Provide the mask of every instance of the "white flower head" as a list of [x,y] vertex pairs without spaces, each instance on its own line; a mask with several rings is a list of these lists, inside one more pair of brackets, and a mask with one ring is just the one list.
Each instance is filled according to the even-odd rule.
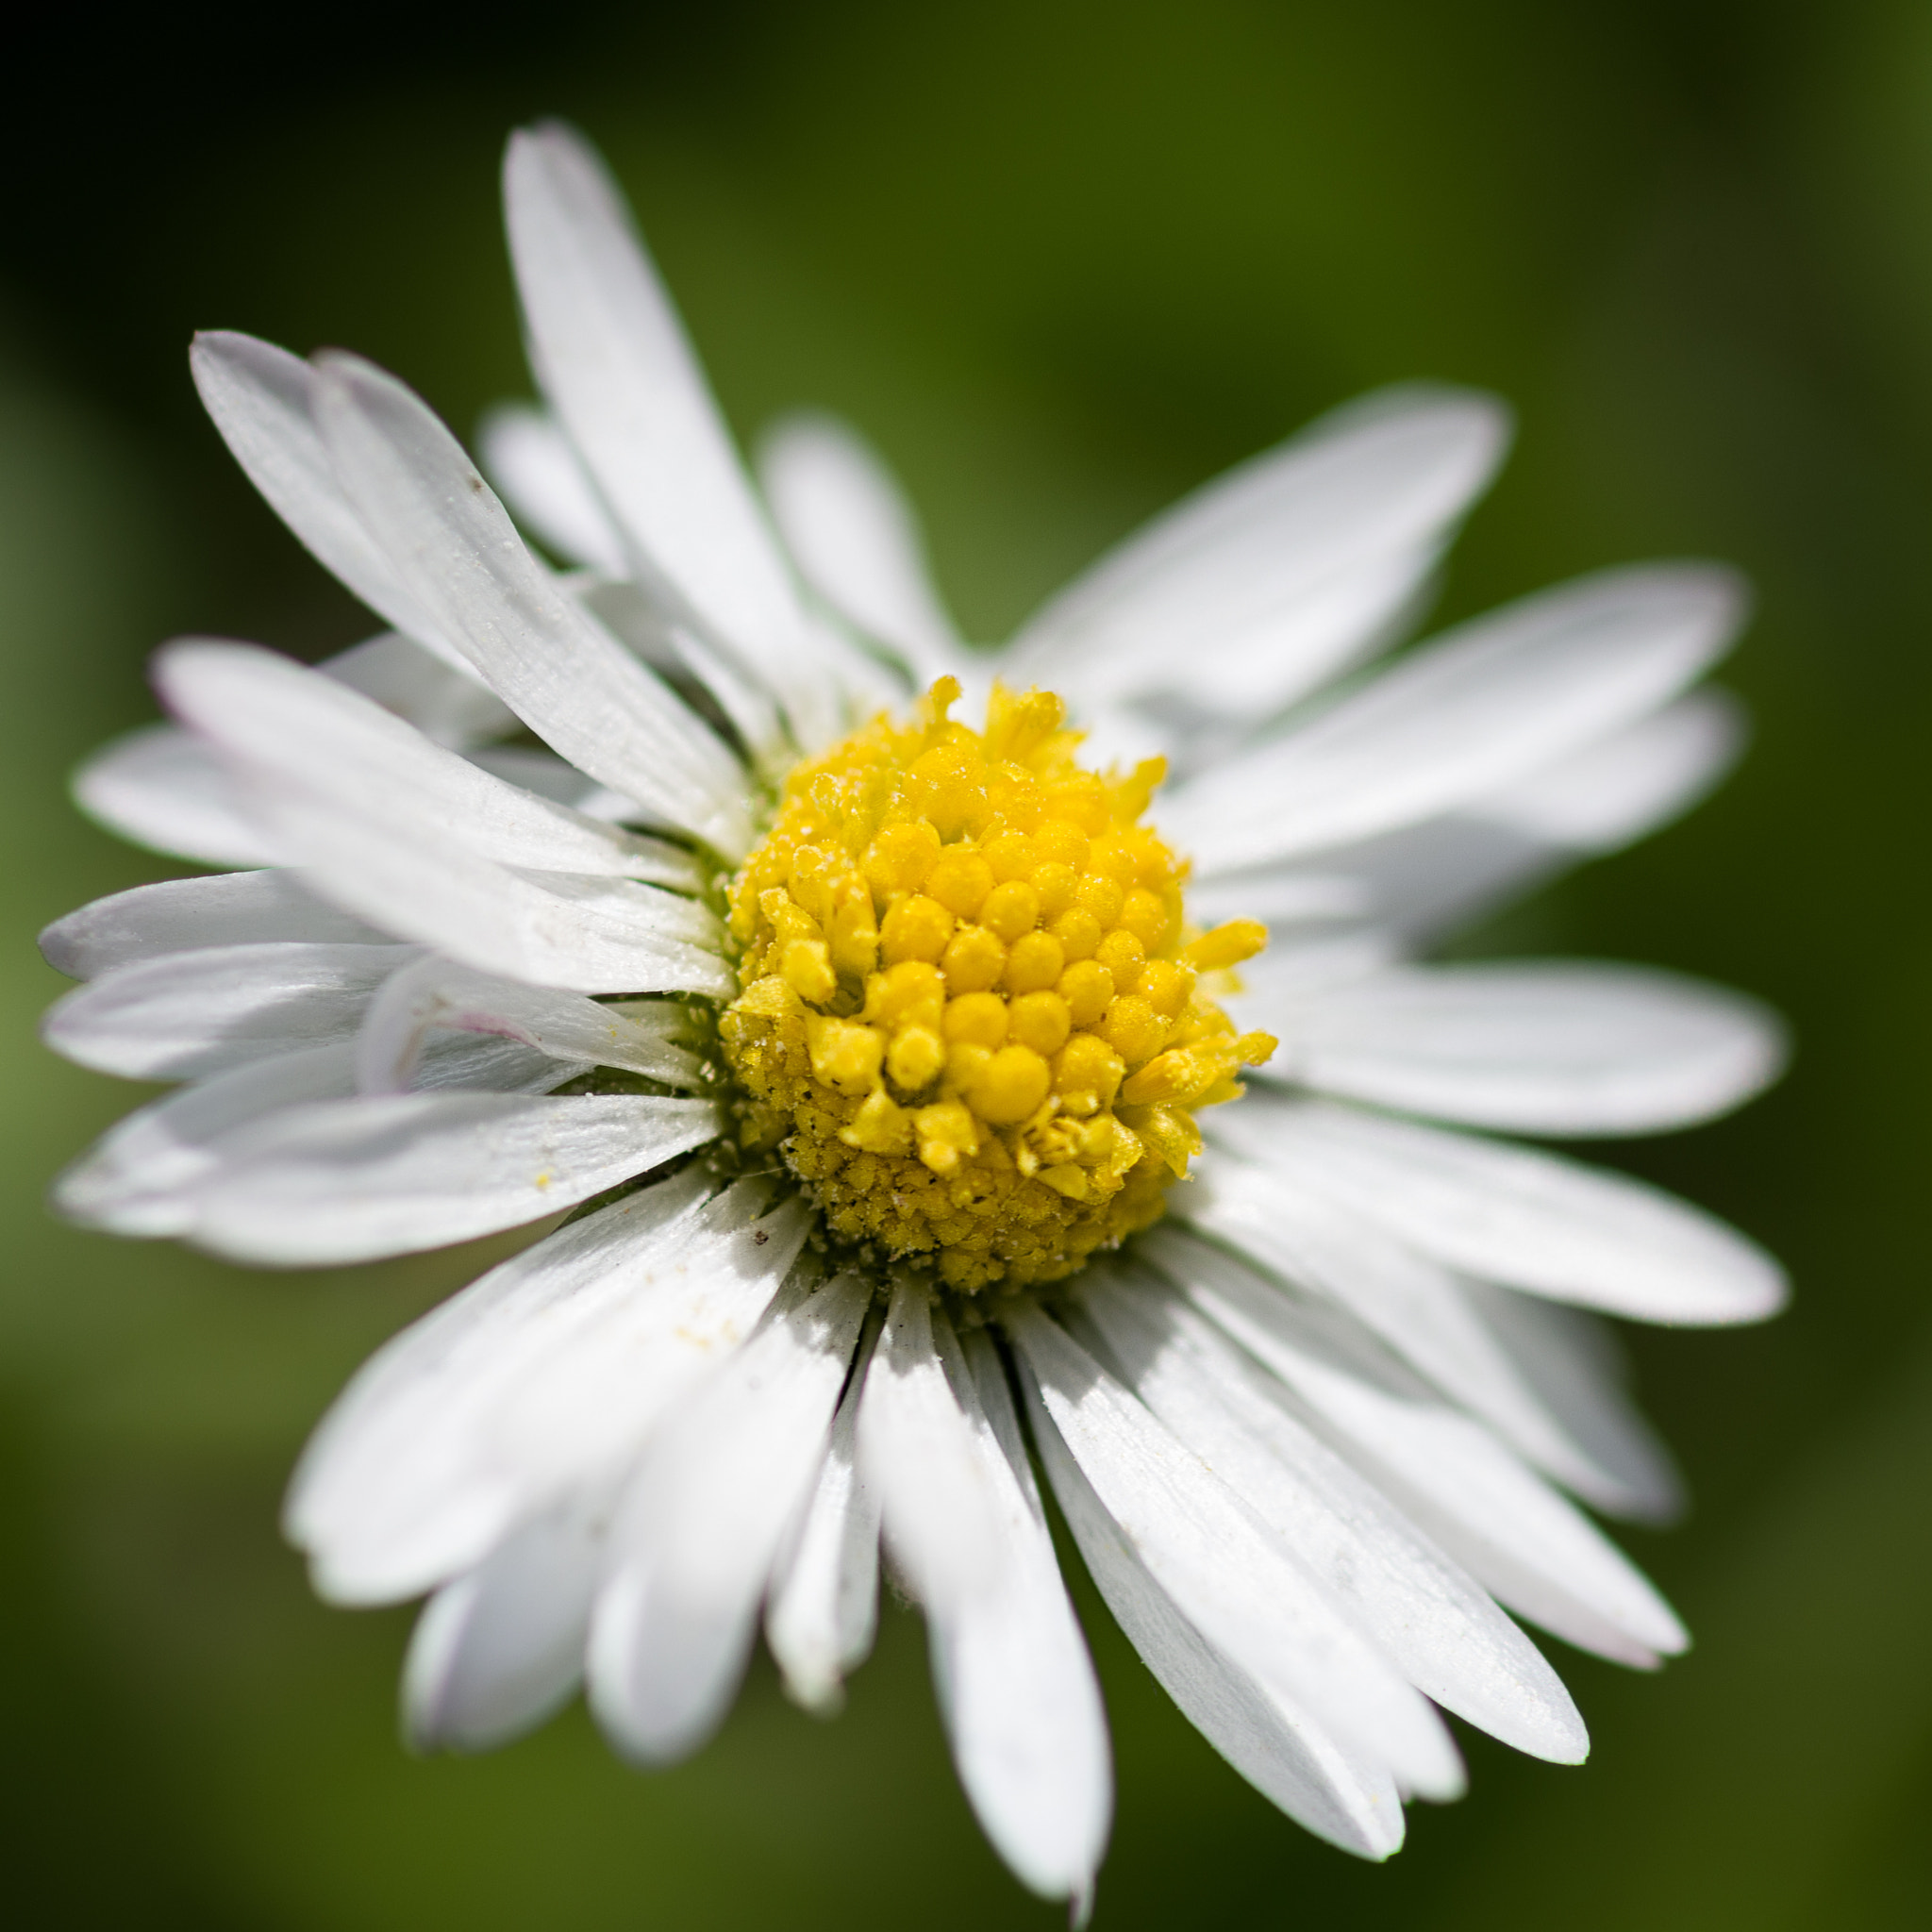
[[336,1602],[427,1598],[406,1670],[408,1724],[422,1743],[480,1749],[539,1722],[581,1685],[615,1746],[644,1764],[688,1755],[723,1721],[761,1624],[792,1694],[828,1710],[874,1639],[880,1552],[928,1621],[939,1699],[967,1797],[1017,1877],[1042,1895],[1090,1901],[1112,1806],[1103,1701],[1050,1542],[1040,1470],[1105,1600],[1158,1678],[1237,1771],[1315,1834],[1375,1859],[1401,1843],[1405,1798],[1457,1796],[1464,1776],[1441,1710],[1557,1763],[1586,1754],[1576,1708],[1512,1617],[1637,1667],[1684,1647],[1674,1613],[1585,1514],[1667,1516],[1675,1487],[1591,1310],[1677,1324],[1757,1321],[1783,1299],[1775,1264],[1700,1211],[1616,1174],[1467,1130],[1600,1138],[1710,1119],[1774,1077],[1781,1034],[1753,1002],[1653,970],[1579,963],[1414,964],[1433,937],[1573,860],[1642,836],[1714,782],[1740,737],[1732,707],[1698,684],[1740,623],[1740,584],[1704,564],[1616,570],[1526,600],[1363,671],[1413,620],[1455,526],[1504,453],[1505,412],[1459,390],[1395,389],[1339,412],[1191,497],[1101,561],[994,656],[964,647],[924,570],[915,523],[876,457],[837,423],[800,418],[773,434],[754,490],[612,184],[575,136],[546,126],[513,140],[505,174],[511,245],[544,409],[492,416],[484,455],[524,524],[576,567],[543,563],[456,441],[408,389],[358,358],[204,335],[193,372],[217,425],[271,505],[391,629],[313,670],[241,642],[175,641],[155,673],[173,721],[110,745],[78,778],[83,805],[139,841],[227,869],[98,901],[48,930],[47,957],[85,984],[53,1008],[48,1039],[90,1067],[180,1086],[116,1126],[58,1185],[72,1218],[272,1266],[358,1262],[568,1216],[379,1352],[323,1423],[295,1477],[287,1524]]

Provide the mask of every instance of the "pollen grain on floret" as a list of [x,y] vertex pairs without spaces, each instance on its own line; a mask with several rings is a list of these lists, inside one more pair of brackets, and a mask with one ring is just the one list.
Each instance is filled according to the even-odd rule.
[[1216,979],[1265,943],[1264,928],[1243,920],[1197,935],[1183,919],[1185,864],[1141,818],[1165,769],[1160,759],[1105,775],[1081,767],[1057,695],[993,687],[983,732],[949,719],[960,687],[950,676],[936,683],[908,723],[882,716],[788,778],[772,826],[729,888],[741,993],[721,1019],[722,1044],[746,1096],[745,1143],[780,1149],[838,1238],[929,1263],[956,1291],[1054,1280],[1161,1214],[1165,1190],[1201,1148],[1192,1110],[1238,1096],[1237,1068],[1266,1059],[1275,1043],[1267,1034],[1241,1035],[1209,995]]

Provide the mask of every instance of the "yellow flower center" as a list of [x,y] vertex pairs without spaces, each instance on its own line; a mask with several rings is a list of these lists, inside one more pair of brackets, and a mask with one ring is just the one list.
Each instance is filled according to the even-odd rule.
[[1159,759],[1105,776],[1081,767],[1057,695],[993,689],[983,733],[948,720],[960,687],[941,678],[905,724],[881,717],[789,777],[772,827],[729,888],[741,992],[720,1022],[724,1050],[748,1097],[747,1145],[779,1148],[837,1236],[892,1257],[925,1257],[955,1291],[1054,1280],[1161,1214],[1165,1189],[1202,1146],[1191,1110],[1238,1096],[1237,1067],[1267,1058],[1276,1042],[1264,1033],[1240,1036],[1209,994],[1267,936],[1252,920],[1196,934],[1183,923],[1184,863],[1141,818],[1165,770]]

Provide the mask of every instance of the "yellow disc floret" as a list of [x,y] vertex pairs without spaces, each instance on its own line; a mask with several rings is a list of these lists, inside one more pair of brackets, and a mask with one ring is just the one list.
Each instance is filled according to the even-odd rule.
[[1239,1035],[1203,985],[1260,949],[1265,929],[1241,920],[1199,936],[1183,923],[1184,864],[1141,818],[1165,769],[1158,759],[1106,776],[1082,768],[1058,696],[993,688],[983,733],[948,719],[959,686],[941,678],[907,724],[881,718],[790,776],[771,829],[730,886],[732,934],[741,950],[741,994],[721,1020],[724,1049],[747,1096],[746,1143],[779,1148],[839,1238],[931,1262],[944,1285],[959,1291],[1055,1280],[1161,1214],[1165,1189],[1201,1147],[1191,1110],[1238,1095],[1237,1067],[1267,1058],[1275,1043],[1267,1034]]

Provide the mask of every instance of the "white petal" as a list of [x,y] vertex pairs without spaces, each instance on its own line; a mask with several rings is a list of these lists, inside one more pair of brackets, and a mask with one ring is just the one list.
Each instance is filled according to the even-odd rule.
[[203,742],[170,723],[141,727],[114,739],[90,758],[75,774],[72,791],[80,808],[107,828],[143,847],[208,865],[250,867],[272,866],[281,862],[265,827],[259,824],[226,768]]
[[1163,830],[1193,854],[1202,874],[1257,865],[1368,837],[1482,798],[1663,706],[1716,660],[1743,618],[1743,596],[1738,580],[1713,566],[1640,567],[1607,573],[1541,594],[1442,636],[1307,724],[1178,789],[1162,805]]
[[1249,999],[1242,1020],[1275,1033],[1283,1042],[1266,1075],[1393,1108],[1481,1125],[1545,1135],[1601,1135],[1655,1132],[1709,1119],[1741,1103],[1774,1078],[1785,1058],[1783,1030],[1765,1008],[1740,995],[1652,969],[1567,961],[1509,961],[1398,970],[1302,1001]]
[[316,376],[315,413],[338,476],[367,525],[378,533],[397,575],[508,706],[570,762],[735,858],[750,841],[743,777],[731,755],[649,670],[601,628],[525,549],[504,510],[446,429],[410,391],[370,364],[335,354],[325,360]]
[[[395,1336],[364,1364],[330,1408],[305,1449],[285,1505],[284,1529],[327,1576],[324,1593],[361,1602],[406,1596],[479,1562],[516,1524],[557,1505],[572,1491],[562,1485],[525,1500],[518,1470],[491,1471],[482,1427],[527,1363],[540,1375],[558,1346],[633,1296],[644,1302],[699,1240],[699,1216],[745,1204],[746,1183],[734,1202],[704,1163],[694,1161],[676,1174],[577,1219],[483,1275]],[[756,1221],[756,1202],[740,1218]]]
[[1189,888],[1186,904],[1190,919],[1207,928],[1240,916],[1253,918],[1272,925],[1355,917],[1368,912],[1374,904],[1370,888],[1355,877],[1336,872],[1311,873],[1302,869],[1282,868],[1249,874],[1227,874]]
[[536,747],[522,745],[493,745],[473,749],[468,755],[472,762],[507,782],[594,818],[619,824],[643,821],[649,817],[639,805],[588,776],[554,754]]
[[476,441],[484,469],[518,520],[558,555],[617,578],[627,575],[623,544],[567,437],[546,412],[527,405],[509,403],[494,406],[482,420]]
[[301,854],[316,890],[378,926],[412,938],[483,972],[585,992],[692,991],[728,998],[736,990],[735,976],[717,954],[713,915],[692,900],[628,880],[521,870],[497,864],[421,827],[400,840],[391,822],[297,791],[268,789],[258,793],[259,810],[280,839]]
[[1643,1320],[1702,1325],[1761,1320],[1777,1310],[1787,1294],[1783,1274],[1769,1256],[1716,1219],[1645,1184],[1536,1152],[1320,1103],[1251,1095],[1235,1121],[1215,1123],[1238,1149],[1381,1223],[1426,1253],[1487,1279]]
[[1582,1722],[1562,1684],[1533,1646],[1472,1580],[1422,1538],[1356,1472],[1297,1423],[1272,1392],[1280,1388],[1172,1294],[1118,1275],[1103,1275],[1084,1291],[1081,1302],[1139,1397],[1248,1505],[1329,1588],[1421,1690],[1446,1707],[1524,1752],[1557,1762],[1581,1762],[1589,1748]]
[[925,1610],[932,1641],[935,1680],[960,1778],[981,1825],[1017,1876],[1043,1896],[1085,1894],[1104,1846],[1112,1801],[1105,1723],[1089,1659],[1060,1580],[996,1357],[988,1350],[972,1365],[925,1287],[903,1278],[896,1284],[859,1418],[860,1462],[882,1498],[884,1534],[896,1567]]
[[53,1200],[60,1211],[73,1220],[128,1235],[180,1235],[193,1224],[192,1187],[220,1167],[219,1145],[225,1136],[285,1107],[314,1100],[349,1096],[354,1091],[353,1049],[347,1041],[251,1061],[177,1091],[124,1118],[56,1182]]
[[923,683],[953,671],[963,649],[930,579],[917,519],[883,459],[848,425],[826,414],[801,413],[785,418],[766,432],[759,448],[759,476],[781,535],[807,580],[830,607],[866,634],[896,650]]
[[778,1307],[752,1339],[678,1405],[655,1434],[629,1486],[609,1540],[607,1573],[593,1613],[588,1666],[592,1707],[603,1725],[627,1756],[645,1763],[672,1762],[697,1749],[722,1722],[751,1649],[760,1599],[790,1520],[813,1484],[873,1291],[867,1279],[850,1273]]
[[1208,1641],[1263,1687],[1365,1750],[1387,1759],[1401,1785],[1427,1796],[1459,1794],[1463,1775],[1452,1743],[1428,1705],[1404,1681],[1378,1649],[1358,1634],[1324,1588],[1281,1551],[1222,1482],[1057,1325],[1024,1305],[1005,1319],[1051,1419],[1105,1507],[1133,1543],[1158,1583]]
[[261,1130],[253,1151],[198,1191],[193,1242],[234,1259],[273,1266],[335,1265],[450,1244],[555,1214],[717,1136],[725,1121],[712,1102],[623,1095],[551,1097],[462,1093],[328,1100],[284,1113]]
[[808,1709],[829,1715],[842,1703],[842,1680],[869,1655],[876,1631],[880,1508],[876,1492],[863,1479],[858,1466],[857,1419],[875,1333],[862,1340],[852,1377],[837,1412],[819,1473],[775,1564],[766,1616],[766,1639],[783,1674],[788,1694]]
[[360,693],[408,723],[436,743],[462,748],[508,736],[519,729],[519,721],[463,660],[451,661],[397,632],[385,632],[320,662],[317,671]]
[[1619,1341],[1604,1322],[1585,1312],[1476,1280],[1460,1283],[1465,1298],[1509,1356],[1517,1371],[1589,1460],[1593,1479],[1574,1486],[1596,1509],[1645,1522],[1667,1523],[1681,1515],[1685,1501],[1681,1480],[1670,1453],[1630,1400]]
[[473,971],[431,955],[393,974],[372,1001],[358,1038],[358,1090],[365,1094],[406,1091],[431,1028],[450,1029],[515,1039],[558,1059],[625,1069],[672,1086],[692,1089],[703,1083],[698,1058],[669,1042],[686,1021],[683,1009],[670,1002],[637,1002],[635,1016],[581,995],[528,986]]
[[68,994],[51,1008],[42,1022],[43,1036],[56,1050],[86,1066],[133,1078],[168,1079],[206,1074],[251,1059],[348,1036],[358,1026],[369,997],[385,977],[418,957],[412,946],[290,941],[222,946],[153,958],[116,969]]
[[1356,1855],[1380,1860],[1400,1847],[1405,1834],[1400,1794],[1385,1766],[1339,1745],[1300,1709],[1263,1690],[1206,1641],[1153,1579],[1127,1534],[1106,1510],[1040,1401],[1037,1387],[1026,1377],[1033,1433],[1055,1493],[1097,1588],[1142,1660],[1186,1716],[1232,1767],[1274,1805],[1325,1840]]
[[[1356,880],[1375,923],[1413,952],[1532,890],[1576,862],[1578,854],[1479,816],[1474,808],[1450,812],[1323,853],[1323,868]],[[1246,882],[1270,876],[1264,872],[1224,874],[1189,892],[1190,916],[1222,918],[1241,916]],[[1198,898],[1205,908],[1200,916],[1191,911]]]
[[1199,1230],[1231,1246],[1263,1271],[1338,1302],[1449,1398],[1474,1412],[1531,1462],[1599,1506],[1624,1507],[1631,1499],[1625,1484],[1574,1436],[1560,1409],[1546,1404],[1470,1299],[1483,1285],[1464,1281],[1359,1214],[1295,1185],[1290,1173],[1258,1171],[1218,1153],[1201,1164],[1201,1186],[1188,1195],[1184,1217]]
[[602,1551],[597,1526],[585,1511],[566,1507],[540,1516],[513,1533],[475,1569],[441,1589],[424,1608],[412,1636],[404,1675],[404,1718],[408,1738],[416,1748],[482,1751],[498,1745],[542,1722],[569,1699],[581,1680],[588,1619]]
[[[1376,916],[1416,944],[1467,923],[1583,858],[1609,852],[1643,838],[1686,811],[1718,782],[1741,750],[1745,730],[1740,707],[1723,691],[1702,688],[1644,719],[1455,812],[1324,853],[1323,865],[1357,880],[1373,901]],[[1224,897],[1247,882],[1237,874],[1216,883]],[[1238,917],[1241,907],[1208,916]]]
[[[355,1041],[346,1040],[252,1060],[186,1087],[123,1118],[55,1183],[54,1204],[70,1219],[128,1236],[184,1235],[195,1223],[195,1189],[225,1166],[252,1155],[257,1123],[283,1108],[314,1100],[347,1098],[355,1092]],[[542,1093],[587,1070],[581,1063],[562,1062],[511,1041],[445,1037],[432,1044],[415,1070],[417,1089]]]
[[1020,675],[1072,692],[1087,707],[1151,691],[1177,691],[1203,708],[1266,716],[1379,641],[1429,569],[1447,529],[1491,475],[1507,439],[1507,416],[1491,398],[1444,390],[1389,391],[1333,415],[1192,495],[1111,554],[1032,620],[1015,641]]
[[182,639],[163,647],[157,659],[156,683],[175,716],[210,741],[258,788],[291,788],[450,839],[499,863],[546,870],[635,877],[690,889],[702,881],[689,855],[658,840],[643,840],[502,781],[465,758],[436,744],[372,701],[277,654],[241,644]]
[[555,125],[514,134],[506,156],[504,184],[510,247],[539,380],[624,532],[644,579],[668,592],[691,613],[699,630],[727,648],[782,699],[802,744],[814,747],[838,728],[838,719],[777,547],[764,522],[682,329],[608,175],[578,137]]
[[1035,1891],[1049,1897],[1071,1896],[1076,1920],[1086,1916],[1111,1822],[1112,1780],[1106,1718],[1091,1662],[1062,1582],[999,1355],[983,1329],[960,1346],[947,1324],[937,1330],[941,1351],[988,1476],[1007,1540],[1006,1564],[995,1590],[954,1604],[927,1602],[937,1687],[959,1774],[982,1824],[1010,1868]]
[[349,1385],[307,1451],[290,1500],[289,1534],[313,1556],[319,1589],[340,1601],[375,1602],[408,1596],[475,1565],[514,1525],[571,1496],[607,1507],[642,1443],[673,1400],[706,1375],[749,1334],[794,1261],[811,1224],[803,1205],[791,1199],[764,1213],[768,1184],[743,1182],[707,1201],[716,1180],[699,1163],[572,1223],[479,1281],[388,1344]]
[[306,888],[299,872],[279,868],[157,882],[94,901],[49,925],[39,937],[42,953],[52,966],[74,978],[91,979],[120,967],[165,954],[271,941],[381,943],[391,937],[326,903]]
[[441,654],[456,655],[434,617],[400,580],[391,561],[342,489],[313,419],[315,372],[309,364],[275,345],[235,331],[206,331],[197,335],[191,348],[191,367],[205,407],[237,459],[265,499],[312,554],[361,600],[396,628]]
[[1289,1008],[1388,971],[1399,956],[1393,936],[1378,928],[1352,925],[1312,937],[1291,934],[1271,942],[1266,952],[1241,969],[1242,992],[1229,996],[1230,1009],[1240,1015],[1245,1026],[1251,1009],[1258,1016]]
[[1206,1313],[1281,1379],[1306,1406],[1305,1414],[1424,1531],[1506,1606],[1579,1646],[1641,1668],[1687,1646],[1682,1626],[1648,1582],[1590,1522],[1500,1444],[1482,1425],[1446,1405],[1365,1349],[1346,1321],[1311,1304],[1293,1301],[1225,1255],[1173,1231],[1158,1229],[1147,1244],[1158,1264]]
[[886,1542],[897,1570],[922,1603],[962,1601],[995,1585],[1006,1554],[996,1499],[935,1344],[933,1312],[926,1289],[903,1275],[894,1284],[885,1323],[870,1369],[857,1425],[860,1477],[879,1499]]
[[1748,730],[1741,708],[1726,691],[1702,688],[1627,729],[1478,802],[1471,810],[1491,821],[1576,852],[1600,853],[1617,850],[1679,816],[1718,783],[1741,752]]

